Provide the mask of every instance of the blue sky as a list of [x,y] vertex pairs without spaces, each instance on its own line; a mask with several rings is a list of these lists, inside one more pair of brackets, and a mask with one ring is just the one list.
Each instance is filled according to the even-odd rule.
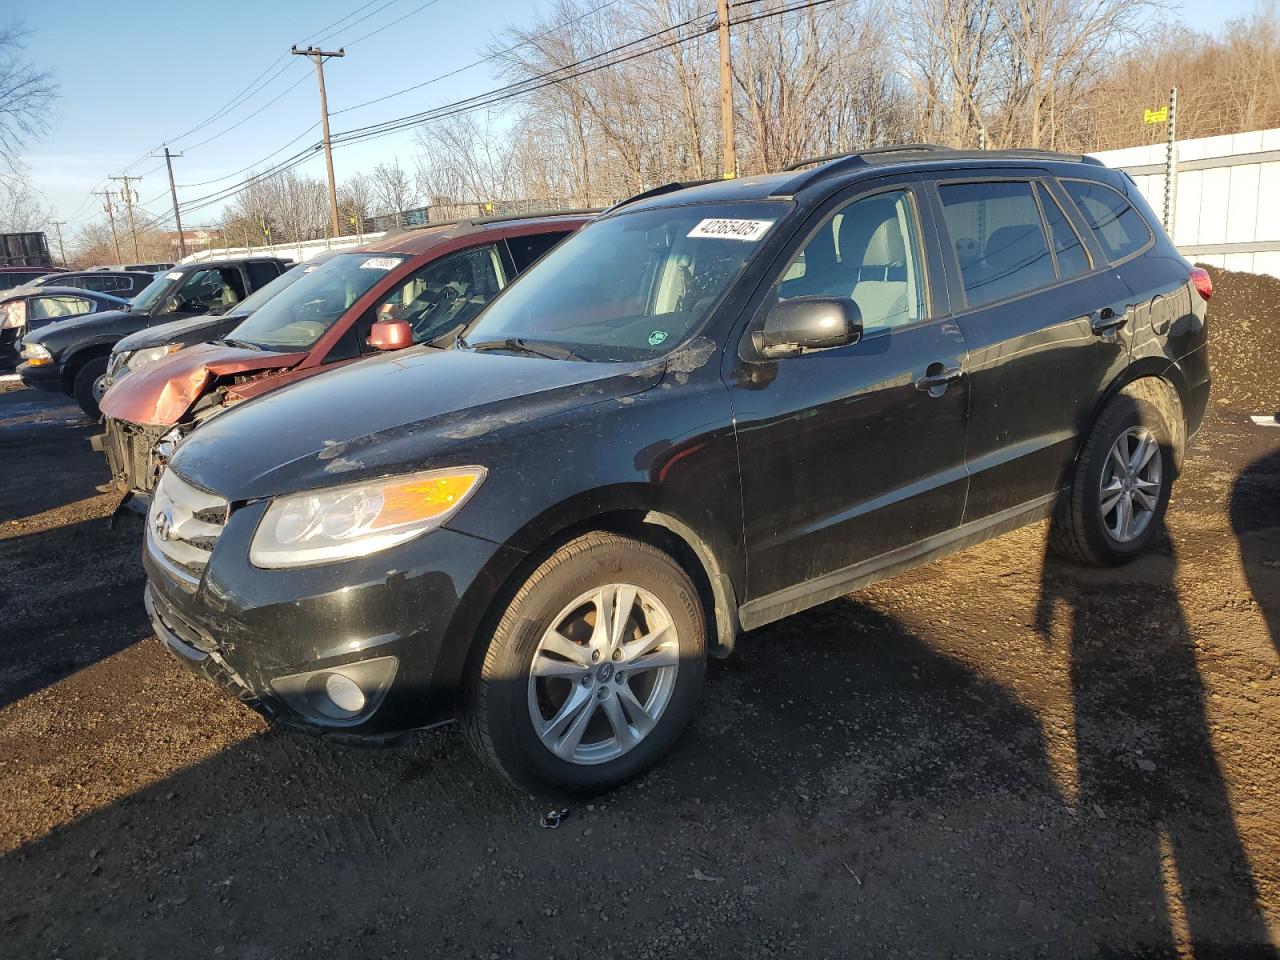
[[[485,64],[394,99],[339,114],[341,110],[472,63],[495,34],[511,23],[526,24],[547,4],[507,0],[225,0],[219,3],[189,0],[60,0],[26,22],[35,31],[27,48],[30,59],[56,72],[62,92],[51,135],[32,147],[25,158],[35,183],[71,228],[95,218],[100,200],[90,201],[89,192],[163,142],[186,155],[174,163],[182,202],[235,183],[239,177],[183,188],[239,171],[298,137],[298,143],[278,154],[279,159],[318,139],[319,129],[303,134],[319,117],[314,70],[305,58],[287,56],[290,45],[319,41],[317,32],[359,10],[322,41],[326,50],[345,45],[348,55],[325,66],[333,133],[425,109],[489,89],[501,83]],[[408,168],[415,148],[410,131],[335,150],[335,168],[339,179],[397,155]],[[1180,14],[1192,27],[1211,30],[1228,18],[1249,14],[1257,0],[1190,0]],[[145,175],[137,190],[153,214],[169,210],[163,162],[146,160],[127,171]],[[223,117],[186,136],[180,136],[209,117],[266,70],[271,82]],[[318,155],[298,169],[323,178],[323,159]],[[193,225],[217,218],[215,208],[192,215]],[[280,94],[280,99],[249,119],[251,114]]]

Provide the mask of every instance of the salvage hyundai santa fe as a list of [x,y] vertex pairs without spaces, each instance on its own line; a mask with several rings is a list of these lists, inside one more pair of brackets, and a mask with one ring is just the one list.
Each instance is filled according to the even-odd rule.
[[416,347],[283,388],[207,422],[179,444],[157,486],[146,533],[147,603],[159,636],[174,654],[276,722],[318,733],[376,740],[460,716],[474,749],[519,786],[583,793],[612,787],[644,770],[674,743],[694,710],[708,654],[727,655],[739,634],[1017,526],[1052,515],[1051,544],[1075,560],[1105,566],[1129,560],[1156,537],[1187,441],[1201,423],[1209,388],[1204,315],[1210,280],[1178,255],[1128,177],[1090,161],[1036,152],[967,154],[923,145],[851,155],[773,175],[653,192],[619,206],[568,239],[492,302],[449,352]]

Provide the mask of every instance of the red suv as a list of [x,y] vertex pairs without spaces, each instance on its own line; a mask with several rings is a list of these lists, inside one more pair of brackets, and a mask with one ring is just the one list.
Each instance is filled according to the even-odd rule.
[[591,219],[591,211],[535,217],[497,218],[438,224],[385,237],[358,250],[336,255],[322,264],[297,266],[305,275],[266,302],[221,340],[185,347],[117,381],[101,400],[106,432],[99,442],[108,459],[114,484],[124,492],[149,495],[168,456],[189,430],[231,405],[376,352],[418,344],[446,346],[498,292],[557,243]]

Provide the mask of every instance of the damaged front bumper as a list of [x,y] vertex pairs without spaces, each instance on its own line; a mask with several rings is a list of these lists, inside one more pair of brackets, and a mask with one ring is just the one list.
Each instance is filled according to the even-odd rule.
[[122,492],[148,499],[155,488],[160,474],[181,437],[180,429],[172,426],[147,426],[108,417],[104,419],[104,433],[90,437],[91,448],[105,455],[113,484]]
[[281,570],[257,569],[248,562],[248,544],[267,503],[259,501],[233,512],[197,585],[178,581],[152,549],[150,531],[142,554],[147,575],[146,606],[157,636],[177,659],[271,721],[298,730],[346,740],[381,743],[406,732],[454,719],[469,644],[492,596],[491,590],[466,588],[486,583],[485,570],[513,566],[519,556],[508,548],[443,528],[398,547],[360,560]]

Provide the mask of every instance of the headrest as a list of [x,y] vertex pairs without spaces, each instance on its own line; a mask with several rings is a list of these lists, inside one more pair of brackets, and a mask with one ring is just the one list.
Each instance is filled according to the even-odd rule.
[[999,228],[992,233],[986,244],[985,259],[990,266],[1005,269],[1014,269],[1025,265],[1041,256],[1045,251],[1045,243],[1041,229],[1038,225],[1016,225]]

